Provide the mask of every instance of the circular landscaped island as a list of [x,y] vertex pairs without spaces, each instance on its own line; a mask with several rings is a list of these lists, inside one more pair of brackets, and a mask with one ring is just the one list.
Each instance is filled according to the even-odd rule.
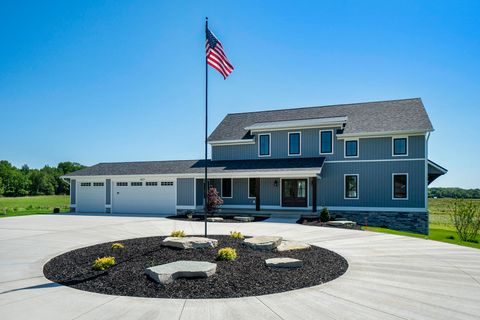
[[[67,252],[50,260],[44,267],[44,274],[49,280],[81,290],[113,295],[163,298],[186,298],[190,299],[211,298],[227,298],[253,296],[276,293],[318,285],[332,280],[344,274],[348,267],[347,261],[336,253],[323,248],[312,246],[307,249],[283,251],[269,250],[255,250],[243,244],[244,239],[237,239],[223,235],[213,235],[208,238],[218,240],[216,248],[181,249],[165,246],[163,242],[166,237],[150,237],[117,241],[124,247],[112,246],[114,242],[104,243]],[[146,274],[146,269],[179,261],[202,261],[216,264],[215,274],[205,278],[179,278],[167,284],[159,284]],[[266,259],[287,258],[301,260],[303,266],[294,268],[278,268],[267,266]],[[98,257],[115,257],[115,264],[104,270],[94,270],[93,263]],[[236,252],[236,259],[232,261],[217,261],[218,250],[226,247],[234,248]]]

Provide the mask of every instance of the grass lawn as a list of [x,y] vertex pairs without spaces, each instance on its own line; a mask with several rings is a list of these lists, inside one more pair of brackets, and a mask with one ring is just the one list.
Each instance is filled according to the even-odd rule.
[[[69,212],[69,195],[54,195],[52,196],[44,196],[22,197],[0,197],[0,217],[11,216],[29,215],[33,214],[52,213],[54,208],[60,208],[61,212]],[[4,209],[7,209],[7,215],[4,215]]]
[[[367,230],[414,237],[438,241],[446,242],[454,244],[476,248],[480,249],[480,236],[476,239],[479,243],[467,242],[461,241],[458,236],[453,225],[450,220],[449,213],[451,205],[452,206],[454,199],[442,198],[444,199],[429,199],[429,235],[427,236],[420,234],[408,232],[394,230],[386,228],[374,227],[363,227],[362,230]],[[473,201],[480,205],[480,199],[473,199]]]

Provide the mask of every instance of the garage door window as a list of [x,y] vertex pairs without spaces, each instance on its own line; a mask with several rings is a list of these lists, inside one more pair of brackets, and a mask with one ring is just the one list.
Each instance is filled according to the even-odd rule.
[[173,186],[173,182],[171,181],[163,181],[165,182],[161,182],[161,186]]
[[91,183],[89,182],[83,182],[79,185],[82,187],[87,187],[91,186]]
[[158,186],[158,182],[146,182],[146,186]]
[[128,183],[126,182],[118,182],[117,181],[116,186],[128,186]]
[[141,186],[144,184],[141,182],[131,182],[131,186]]
[[102,182],[95,182],[94,181],[93,186],[102,187],[104,186],[104,183]]

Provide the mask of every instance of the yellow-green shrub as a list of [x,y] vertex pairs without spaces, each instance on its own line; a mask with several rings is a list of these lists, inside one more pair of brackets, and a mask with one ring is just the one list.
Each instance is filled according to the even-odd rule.
[[243,239],[244,237],[241,232],[237,231],[231,231],[230,233],[230,237],[236,239]]
[[217,256],[217,260],[226,261],[228,261],[235,260],[237,256],[236,250],[233,248],[229,247],[225,247],[218,250]]
[[111,246],[112,249],[123,249],[125,246],[121,243],[113,243]]
[[111,267],[114,265],[115,265],[115,258],[110,256],[108,257],[97,258],[94,263],[92,267],[94,270],[98,271],[102,271]]
[[170,236],[173,237],[185,237],[186,235],[184,231],[182,230],[175,230],[171,232]]

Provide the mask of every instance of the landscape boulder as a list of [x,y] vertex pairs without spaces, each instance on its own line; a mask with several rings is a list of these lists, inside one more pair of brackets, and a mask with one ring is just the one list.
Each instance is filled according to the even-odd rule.
[[165,285],[171,283],[175,280],[179,278],[205,278],[215,274],[217,265],[215,263],[199,261],[191,261],[181,260],[174,262],[165,264],[152,267],[145,269],[145,273],[152,279],[158,283]]
[[284,239],[276,249],[276,251],[280,252],[287,251],[296,250],[300,250],[309,249],[311,246],[308,244],[301,242],[285,240]]
[[244,245],[255,250],[272,250],[276,248],[280,245],[282,241],[282,237],[274,236],[257,236],[259,237],[254,237],[246,239],[243,242]]
[[349,229],[353,229],[356,225],[356,222],[344,220],[338,220],[334,221],[330,221],[326,222],[326,225],[334,227]]
[[221,217],[208,217],[207,220],[209,222],[223,222],[224,219]]
[[182,249],[190,249],[211,248],[215,248],[218,244],[218,240],[214,239],[207,238],[201,237],[168,237],[163,240],[162,245],[164,246],[177,248]]
[[265,260],[266,264],[268,267],[279,268],[300,268],[304,265],[303,264],[302,260],[295,259],[286,257],[282,257],[278,258],[273,258],[267,259]]

